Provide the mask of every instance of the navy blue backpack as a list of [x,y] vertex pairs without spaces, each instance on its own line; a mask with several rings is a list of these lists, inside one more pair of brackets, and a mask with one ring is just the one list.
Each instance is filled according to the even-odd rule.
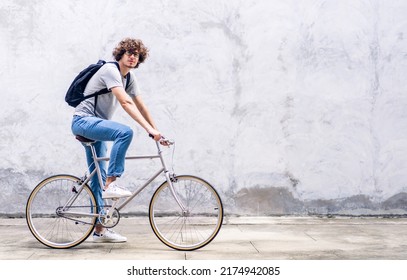
[[[75,78],[69,88],[65,96],[65,100],[70,106],[75,107],[79,105],[82,101],[89,98],[96,97],[99,95],[104,94],[110,92],[107,88],[101,90],[90,95],[84,96],[85,89],[88,82],[95,73],[106,63],[104,60],[100,60],[95,64],[91,64],[85,69],[80,72]],[[126,87],[127,88],[129,84],[130,78],[130,73],[128,73],[126,77],[127,78]],[[116,62],[107,62],[108,63],[114,63],[117,67],[120,72],[119,64]],[[96,106],[96,100],[95,102],[95,108]]]

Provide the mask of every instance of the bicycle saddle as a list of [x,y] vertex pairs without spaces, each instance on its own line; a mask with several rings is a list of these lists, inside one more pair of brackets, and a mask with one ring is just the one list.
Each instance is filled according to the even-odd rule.
[[95,141],[96,140],[92,140],[85,137],[79,135],[75,135],[75,138],[79,141],[85,143],[94,143]]

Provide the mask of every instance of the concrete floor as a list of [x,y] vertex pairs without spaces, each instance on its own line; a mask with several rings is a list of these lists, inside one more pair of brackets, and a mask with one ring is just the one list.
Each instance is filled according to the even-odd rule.
[[176,251],[164,245],[156,238],[149,225],[147,216],[136,218],[122,218],[115,230],[128,238],[128,242],[119,244],[95,244],[89,239],[75,248],[59,250],[48,248],[37,241],[30,232],[24,219],[0,219],[0,235],[2,239],[0,246],[0,260],[98,260],[102,259],[119,260],[271,260],[407,260],[407,218],[359,218],[337,217],[329,218],[307,217],[226,217],[223,225],[217,237],[207,246],[198,250],[189,252]]

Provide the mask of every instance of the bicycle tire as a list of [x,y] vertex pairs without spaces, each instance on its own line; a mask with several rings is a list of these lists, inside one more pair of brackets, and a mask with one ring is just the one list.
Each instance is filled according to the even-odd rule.
[[[38,241],[49,247],[59,249],[67,249],[78,245],[88,238],[92,232],[97,218],[87,216],[81,217],[80,214],[73,216],[64,216],[57,212],[59,207],[64,206],[80,184],[80,179],[71,175],[62,174],[49,177],[40,182],[33,190],[28,199],[26,207],[26,221],[31,232]],[[88,185],[84,185],[82,190],[70,208],[77,212],[96,213],[96,200],[91,190]]]
[[158,239],[168,246],[174,249],[184,251],[192,251],[203,247],[210,243],[216,236],[220,230],[223,222],[223,205],[220,197],[214,187],[204,180],[198,177],[189,175],[183,175],[181,176],[176,176],[173,183],[174,189],[181,201],[187,209],[183,212],[172,194],[167,181],[161,184],[155,192],[150,202],[149,211],[149,218],[152,229]]

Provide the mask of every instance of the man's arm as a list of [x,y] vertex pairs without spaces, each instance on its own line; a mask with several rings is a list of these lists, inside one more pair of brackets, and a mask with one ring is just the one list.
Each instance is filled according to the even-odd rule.
[[157,128],[151,115],[146,105],[142,99],[143,98],[139,95],[136,96],[132,98],[132,99],[139,111],[147,122],[155,129],[157,130]]
[[[124,110],[138,123],[148,132],[146,133],[153,135],[154,140],[158,141],[162,138],[160,132],[156,130],[154,123],[145,105],[139,105],[144,103],[137,100],[137,96],[135,99],[137,103],[141,103],[136,106],[135,102],[132,99],[125,91],[122,87],[115,87],[111,89],[113,93],[117,99]],[[142,111],[138,108],[141,107]]]

